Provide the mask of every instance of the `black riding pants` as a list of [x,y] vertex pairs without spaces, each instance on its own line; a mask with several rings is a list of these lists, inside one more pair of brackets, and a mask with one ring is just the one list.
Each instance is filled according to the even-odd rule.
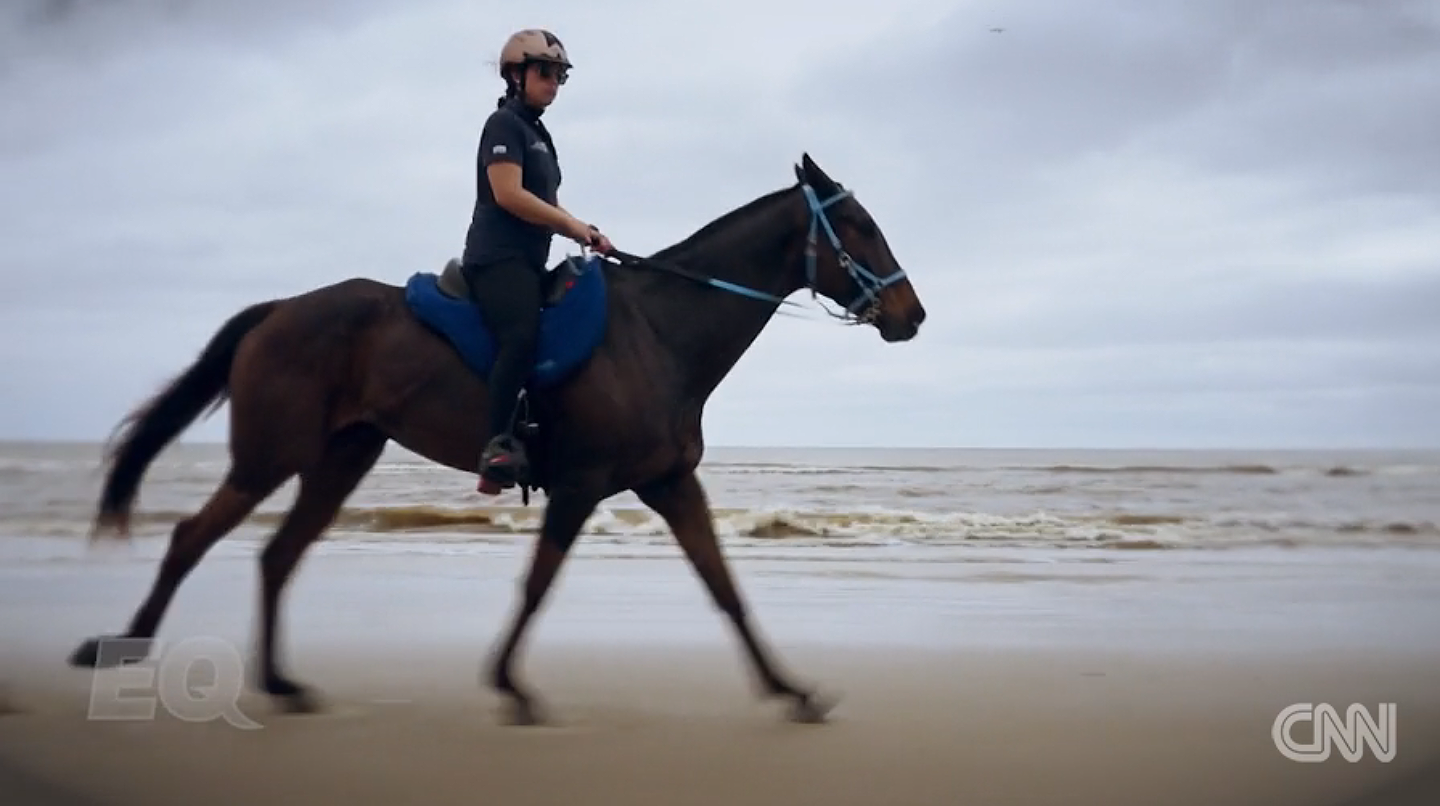
[[537,267],[520,258],[509,258],[489,263],[463,266],[473,300],[480,310],[496,342],[496,354],[488,382],[490,397],[490,437],[510,432],[519,393],[534,366],[542,300],[543,267]]

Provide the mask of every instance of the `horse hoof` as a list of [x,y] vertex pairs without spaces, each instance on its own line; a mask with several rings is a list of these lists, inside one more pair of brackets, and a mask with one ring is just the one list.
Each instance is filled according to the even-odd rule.
[[510,704],[508,722],[509,726],[525,727],[533,727],[545,725],[547,721],[542,712],[532,701],[515,700]]
[[320,712],[323,708],[320,698],[309,689],[283,679],[274,679],[266,682],[265,690],[272,698],[281,712],[294,715],[313,714]]
[[276,695],[275,700],[282,713],[293,715],[308,715],[320,713],[324,710],[319,697],[308,690],[303,690],[297,693],[286,695]]
[[153,644],[153,639],[108,635],[86,639],[72,652],[68,659],[69,666],[79,668],[108,668],[140,662],[147,658]]
[[790,711],[790,718],[793,722],[805,724],[820,724],[828,721],[828,715],[839,702],[839,698],[832,695],[828,696],[814,693],[810,693],[803,696],[794,701]]
[[78,668],[94,668],[98,665],[99,647],[99,640],[95,638],[84,640],[70,655],[68,661],[70,666]]

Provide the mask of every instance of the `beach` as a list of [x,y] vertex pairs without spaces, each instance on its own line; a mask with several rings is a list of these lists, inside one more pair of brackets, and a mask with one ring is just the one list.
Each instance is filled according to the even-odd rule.
[[[112,719],[118,670],[72,670],[64,659],[84,637],[120,630],[149,586],[172,519],[194,504],[224,465],[217,448],[181,446],[151,473],[134,542],[88,547],[83,532],[95,485],[93,448],[23,446],[0,452],[0,647],[0,803],[594,803],[598,804],[877,803],[1338,804],[1435,802],[1440,790],[1440,561],[1434,455],[986,454],[719,453],[706,475],[731,564],[758,627],[786,670],[840,698],[826,725],[790,724],[783,703],[759,700],[739,643],[664,530],[622,498],[590,523],[525,643],[516,670],[538,693],[554,724],[516,728],[479,677],[488,652],[510,616],[542,500],[478,502],[465,476],[395,457],[355,496],[332,537],[307,556],[284,600],[281,640],[285,668],[324,698],[322,714],[286,716],[248,689],[218,718],[204,719],[172,689],[152,717]],[[175,669],[186,654],[249,653],[256,621],[258,545],[289,498],[282,494],[204,560],[175,597],[149,669]],[[1357,704],[1371,714],[1392,702],[1398,728],[1388,763],[1370,746],[1307,764],[1285,757],[1271,733],[1278,715],[1295,703]],[[1296,744],[1312,738],[1304,722],[1290,731]]]

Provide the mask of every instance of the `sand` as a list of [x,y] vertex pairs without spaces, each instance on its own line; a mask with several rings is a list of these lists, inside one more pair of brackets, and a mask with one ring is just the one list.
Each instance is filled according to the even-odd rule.
[[[62,663],[79,638],[119,627],[149,582],[152,562],[12,567],[3,572],[4,695],[12,711],[0,717],[0,803],[229,804],[283,803],[704,804],[1311,804],[1440,802],[1440,648],[1421,620],[1380,617],[1433,606],[1403,575],[1416,564],[1401,557],[1352,585],[1348,619],[1325,616],[1279,631],[1304,585],[1250,582],[1234,569],[1171,559],[1087,564],[983,564],[946,572],[805,568],[803,563],[754,561],[736,564],[761,626],[788,669],[843,697],[827,725],[789,724],[781,704],[756,699],[738,645],[681,560],[580,559],[568,567],[525,649],[520,673],[538,689],[557,724],[536,728],[510,727],[477,672],[507,614],[523,550],[506,557],[312,556],[288,597],[284,641],[290,671],[326,696],[326,714],[281,716],[251,692],[237,706],[263,727],[243,731],[223,721],[187,722],[162,713],[150,721],[87,720],[92,677]],[[1276,752],[1270,726],[1282,707],[1302,702],[1396,703],[1399,730],[1396,759],[1295,763]],[[254,561],[224,556],[208,559],[179,595],[161,636],[172,641],[203,634],[244,646],[254,614]]]

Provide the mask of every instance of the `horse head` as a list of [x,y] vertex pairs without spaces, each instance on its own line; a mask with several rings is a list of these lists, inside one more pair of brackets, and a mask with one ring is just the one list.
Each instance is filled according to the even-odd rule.
[[908,278],[895,257],[878,225],[855,195],[830,177],[805,153],[794,171],[806,200],[809,225],[804,261],[804,285],[817,295],[826,297],[845,308],[847,318],[858,324],[872,324],[886,342],[906,341],[914,337],[926,316],[926,312]]

